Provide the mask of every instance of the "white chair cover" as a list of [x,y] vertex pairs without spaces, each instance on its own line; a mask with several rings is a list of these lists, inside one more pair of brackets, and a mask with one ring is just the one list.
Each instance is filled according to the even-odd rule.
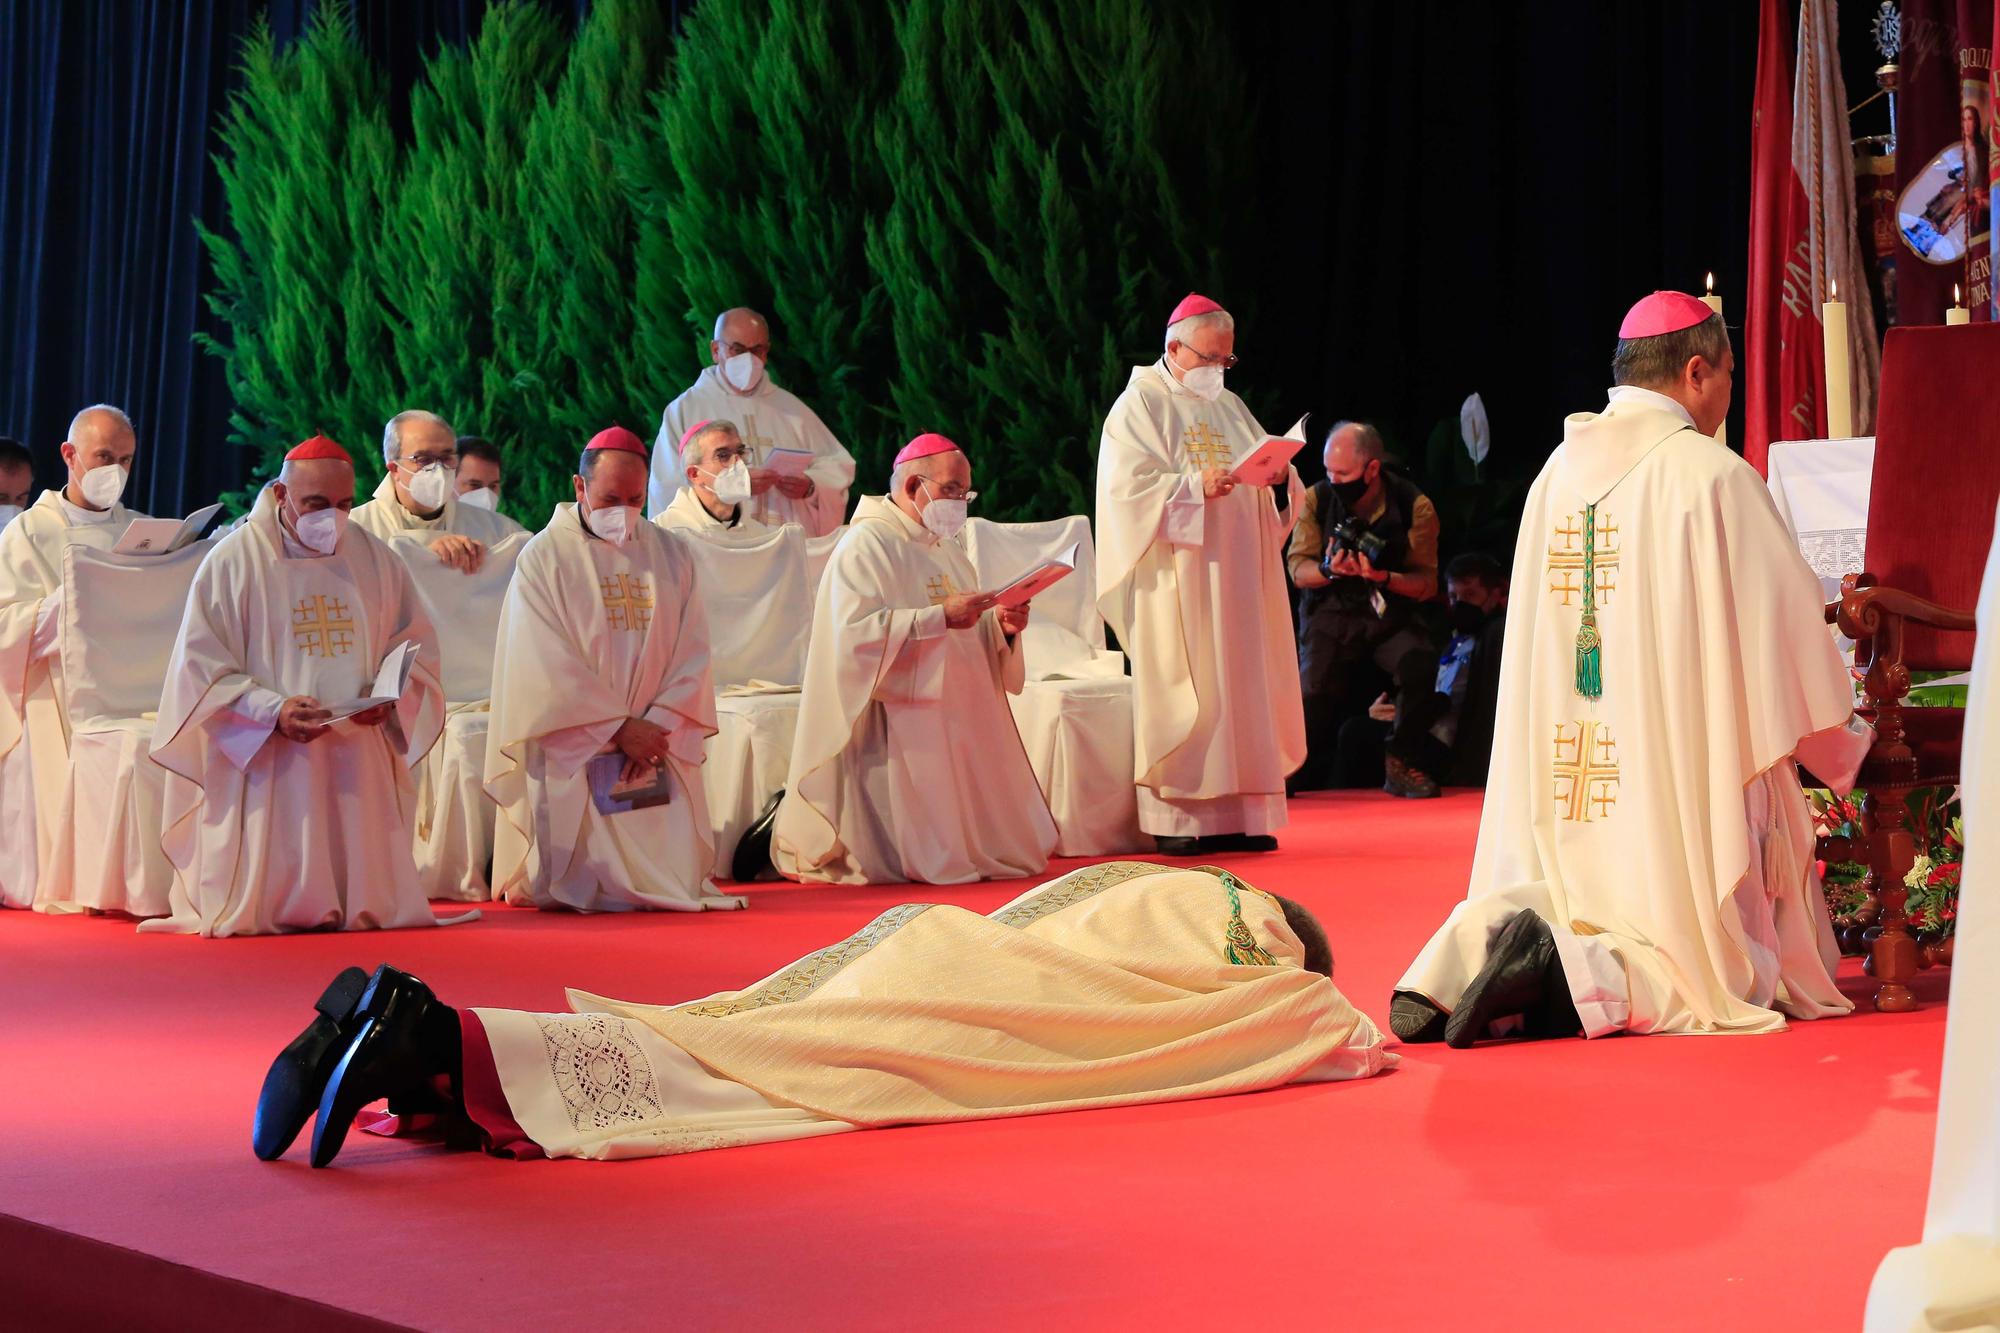
[[720,542],[690,536],[684,542],[693,556],[710,629],[712,670],[718,694],[718,731],[706,750],[703,777],[715,839],[717,875],[726,876],[738,842],[769,800],[783,788],[796,727],[806,648],[812,621],[813,595],[808,570],[809,540],[800,526],[788,524],[765,536]]
[[488,875],[497,812],[483,785],[493,663],[501,611],[520,552],[533,534],[515,533],[489,547],[480,569],[469,576],[439,561],[421,534],[391,537],[389,544],[410,570],[413,584],[437,628],[448,711],[443,733],[417,770],[417,820],[414,852],[419,875],[429,897],[478,902],[491,897]]
[[818,587],[832,551],[847,530],[848,526],[844,524],[819,537],[808,537],[807,542],[807,565],[809,604],[816,605]]
[[212,543],[211,538],[166,555],[124,556],[72,543],[65,548],[59,634],[64,705],[71,727],[71,746],[60,819],[49,866],[39,882],[35,907],[45,911],[105,910],[145,917],[167,915],[174,870],[159,846],[166,774],[149,757],[153,724],[193,578]]
[[1011,701],[1020,736],[1059,831],[1057,856],[1099,856],[1130,852],[1150,845],[1137,824],[1131,684],[1121,652],[1106,650],[1103,623],[1096,610],[1095,551],[1087,516],[1077,516],[1035,523],[1005,524],[982,519],[969,519],[963,540],[983,588],[1000,586],[1077,543],[1076,571],[1035,598],[1023,646],[1028,683]]

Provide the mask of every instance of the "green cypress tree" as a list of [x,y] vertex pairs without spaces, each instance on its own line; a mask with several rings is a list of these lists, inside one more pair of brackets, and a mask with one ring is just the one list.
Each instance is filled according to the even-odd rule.
[[224,360],[234,401],[231,441],[255,451],[254,475],[267,478],[288,446],[319,430],[329,433],[356,453],[364,487],[380,475],[379,451],[370,446],[380,429],[380,404],[395,397],[394,347],[381,283],[384,215],[394,178],[395,148],[387,114],[386,82],[362,52],[345,2],[322,5],[302,38],[280,55],[267,23],[257,22],[243,48],[243,83],[223,116],[217,165],[232,235],[201,231],[215,273],[208,303],[224,327],[224,336],[201,342]]
[[722,309],[747,304],[768,314],[778,346],[772,376],[807,401],[860,460],[864,478],[882,473],[896,433],[879,390],[889,351],[883,292],[863,252],[867,220],[886,198],[886,176],[875,154],[871,129],[893,71],[883,59],[889,32],[881,6],[830,4],[817,0],[735,0],[700,5],[686,18],[672,65],[637,149],[624,160],[625,174],[645,220],[638,257],[643,382],[653,396],[655,414],[707,364],[711,320]]
[[900,83],[878,131],[879,154],[891,174],[893,202],[870,231],[868,254],[888,293],[896,346],[887,389],[902,417],[955,433],[975,452],[984,513],[1025,520],[1090,509],[1100,421],[1135,364],[1156,356],[1165,308],[1192,284],[1237,304],[1224,271],[1232,208],[1248,196],[1237,141],[1249,122],[1248,95],[1212,8],[1153,5],[1143,0],[907,0],[895,11]]
[[635,153],[649,93],[659,80],[671,36],[657,0],[599,0],[581,25],[554,91],[540,100],[526,124],[522,165],[516,183],[518,234],[511,243],[526,267],[518,286],[495,294],[493,363],[487,380],[488,404],[516,423],[509,483],[517,510],[538,520],[569,494],[568,481],[584,439],[613,420],[649,437],[662,404],[637,388],[635,338],[637,218],[615,163]]
[[[517,243],[522,227],[519,180],[526,154],[525,128],[563,68],[568,41],[556,19],[539,4],[502,0],[487,12],[469,49],[447,46],[431,59],[411,103],[412,138],[403,158],[388,224],[391,236],[386,302],[396,314],[395,345],[404,399],[381,410],[415,405],[441,412],[463,431],[511,442],[529,423],[521,417],[519,397],[494,356],[496,311],[522,308],[529,266]],[[511,503],[523,519],[545,517]]]

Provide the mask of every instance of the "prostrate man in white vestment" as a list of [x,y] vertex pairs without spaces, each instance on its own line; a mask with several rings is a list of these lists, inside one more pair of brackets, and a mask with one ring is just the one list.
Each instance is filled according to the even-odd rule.
[[1514,562],[1489,783],[1468,894],[1397,985],[1390,1021],[1403,1039],[1466,1046],[1492,1035],[1558,1036],[1630,1033],[1764,1033],[1853,1008],[1833,982],[1837,955],[1814,862],[1812,825],[1794,759],[1840,791],[1850,787],[1870,736],[1852,717],[1853,688],[1824,622],[1821,592],[1754,470],[1713,438],[1730,402],[1733,356],[1722,320],[1695,297],[1663,291],[1638,302],[1620,328],[1607,409],[1575,415],[1528,497]]
[[[445,714],[434,631],[404,565],[381,543],[347,522],[355,488],[351,458],[334,442],[317,436],[289,452],[277,481],[260,495],[249,521],[220,539],[198,569],[169,668],[152,746],[153,759],[168,771],[161,845],[175,869],[171,917],[142,923],[140,929],[219,936],[334,928],[386,928],[434,924],[413,860],[414,786],[410,772],[438,737]],[[407,643],[417,649],[401,697],[339,719],[331,713],[345,703],[370,698],[384,659]]]
[[749,513],[754,490],[747,448],[736,425],[729,420],[706,420],[693,423],[682,436],[677,455],[683,466],[684,483],[655,521],[663,528],[706,538],[750,537],[766,534],[772,530]]
[[1026,672],[1018,639],[1028,624],[1028,608],[1000,609],[978,587],[976,574],[958,539],[973,492],[970,461],[953,441],[934,433],[916,436],[896,457],[889,496],[862,498],[851,526],[830,557],[818,591],[788,785],[771,829],[773,862],[786,878],[846,884],[913,882],[950,884],[1034,874],[1044,868],[1058,833],[1020,740],[1006,695],[1021,692]]
[[0,905],[25,908],[35,901],[39,868],[50,856],[68,764],[68,729],[61,711],[61,673],[58,649],[63,548],[70,540],[104,551],[114,546],[132,517],[144,517],[120,503],[136,452],[136,436],[129,419],[119,408],[96,404],[75,416],[61,450],[69,479],[61,491],[50,490],[0,532]]
[[1105,420],[1098,463],[1096,514],[1101,612],[1132,660],[1138,824],[1166,854],[1276,850],[1276,831],[1287,823],[1285,780],[1306,758],[1303,715],[1282,549],[1302,506],[1304,490],[1294,469],[1279,488],[1239,486],[1230,472],[1267,436],[1241,399],[1224,388],[1224,371],[1235,363],[1233,318],[1214,301],[1192,293],[1170,314],[1163,358],[1137,368]]
[[455,440],[458,462],[454,480],[455,493],[459,506],[481,510],[497,517],[508,535],[526,531],[524,526],[498,510],[504,482],[503,456],[497,445],[482,437],[461,434]]
[[488,547],[521,527],[491,510],[461,502],[454,486],[458,464],[457,437],[448,423],[433,413],[409,409],[391,418],[384,428],[383,450],[386,472],[370,500],[354,508],[352,522],[378,539],[409,537],[425,541],[442,562],[468,573],[478,570]]
[[[773,344],[765,317],[752,310],[737,307],[718,315],[710,345],[712,364],[665,409],[655,444],[648,513],[656,520],[665,516],[677,491],[686,484],[685,468],[676,447],[694,424],[708,419],[737,422],[748,454],[751,488],[748,515],[773,528],[787,522],[801,523],[809,536],[823,536],[842,524],[855,471],[854,460],[815,413],[791,393],[769,382],[766,371]],[[771,468],[771,452],[782,448],[814,456],[802,475],[789,475]]]
[[[710,878],[714,846],[700,771],[706,740],[716,732],[707,629],[691,558],[678,540],[642,517],[648,476],[644,444],[634,433],[614,425],[590,439],[573,480],[576,502],[561,504],[520,555],[499,624],[486,767],[486,789],[499,806],[492,881],[496,895],[518,905],[590,911],[686,910],[741,907],[744,900],[717,894]],[[621,784],[664,773],[668,801],[607,814],[597,806],[587,765],[599,755],[611,756]]]
[[[1381,1033],[1339,993],[1324,930],[1304,907],[1270,896],[1213,867],[1189,870],[1118,861],[1065,874],[985,916],[952,905],[895,906],[858,933],[745,988],[674,1005],[622,1002],[571,990],[567,1014],[448,1007],[411,975],[383,966],[358,1002],[333,1003],[271,1067],[256,1122],[280,1128],[259,1145],[259,1156],[276,1157],[314,1112],[313,1165],[334,1159],[361,1107],[378,1098],[434,1099],[452,1127],[498,1155],[613,1160],[772,1142],[899,1124],[960,1121],[1229,1095],[1296,1083],[1362,1079],[1396,1063]],[[351,997],[353,976],[345,974],[328,993]]]

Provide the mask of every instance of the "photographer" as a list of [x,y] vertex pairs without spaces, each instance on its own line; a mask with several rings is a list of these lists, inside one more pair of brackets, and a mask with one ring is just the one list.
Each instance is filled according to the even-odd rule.
[[1327,476],[1312,487],[1291,538],[1286,561],[1294,583],[1301,591],[1298,633],[1301,680],[1309,757],[1289,785],[1293,791],[1325,787],[1333,776],[1339,731],[1348,718],[1364,716],[1378,694],[1399,689],[1395,671],[1406,657],[1434,648],[1414,615],[1418,604],[1436,597],[1439,522],[1433,505],[1409,480],[1384,471],[1382,438],[1375,428],[1363,422],[1340,422],[1329,432],[1323,453]]

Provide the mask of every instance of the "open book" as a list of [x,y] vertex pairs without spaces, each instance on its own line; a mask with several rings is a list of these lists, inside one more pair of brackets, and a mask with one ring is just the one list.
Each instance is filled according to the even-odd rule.
[[804,476],[817,457],[812,451],[783,448],[772,448],[764,460],[763,467],[782,476]]
[[1072,543],[1067,549],[1004,585],[992,594],[998,607],[1017,608],[1026,605],[1034,597],[1073,572],[1079,553],[1080,543]]
[[414,641],[406,641],[390,651],[384,658],[368,697],[352,700],[329,708],[330,720],[340,720],[382,704],[395,702],[402,698],[419,648]]
[[113,549],[115,555],[163,555],[179,550],[199,539],[203,532],[222,510],[221,504],[217,503],[198,509],[182,520],[162,518],[135,518],[130,521]]
[[1231,474],[1240,485],[1261,486],[1274,484],[1284,477],[1287,465],[1305,444],[1305,428],[1307,417],[1302,416],[1284,437],[1267,437],[1234,467]]
[[599,813],[609,815],[669,804],[671,800],[670,770],[665,766],[647,770],[638,778],[627,783],[621,776],[627,760],[623,752],[615,751],[596,756],[587,762],[585,768],[593,803]]

